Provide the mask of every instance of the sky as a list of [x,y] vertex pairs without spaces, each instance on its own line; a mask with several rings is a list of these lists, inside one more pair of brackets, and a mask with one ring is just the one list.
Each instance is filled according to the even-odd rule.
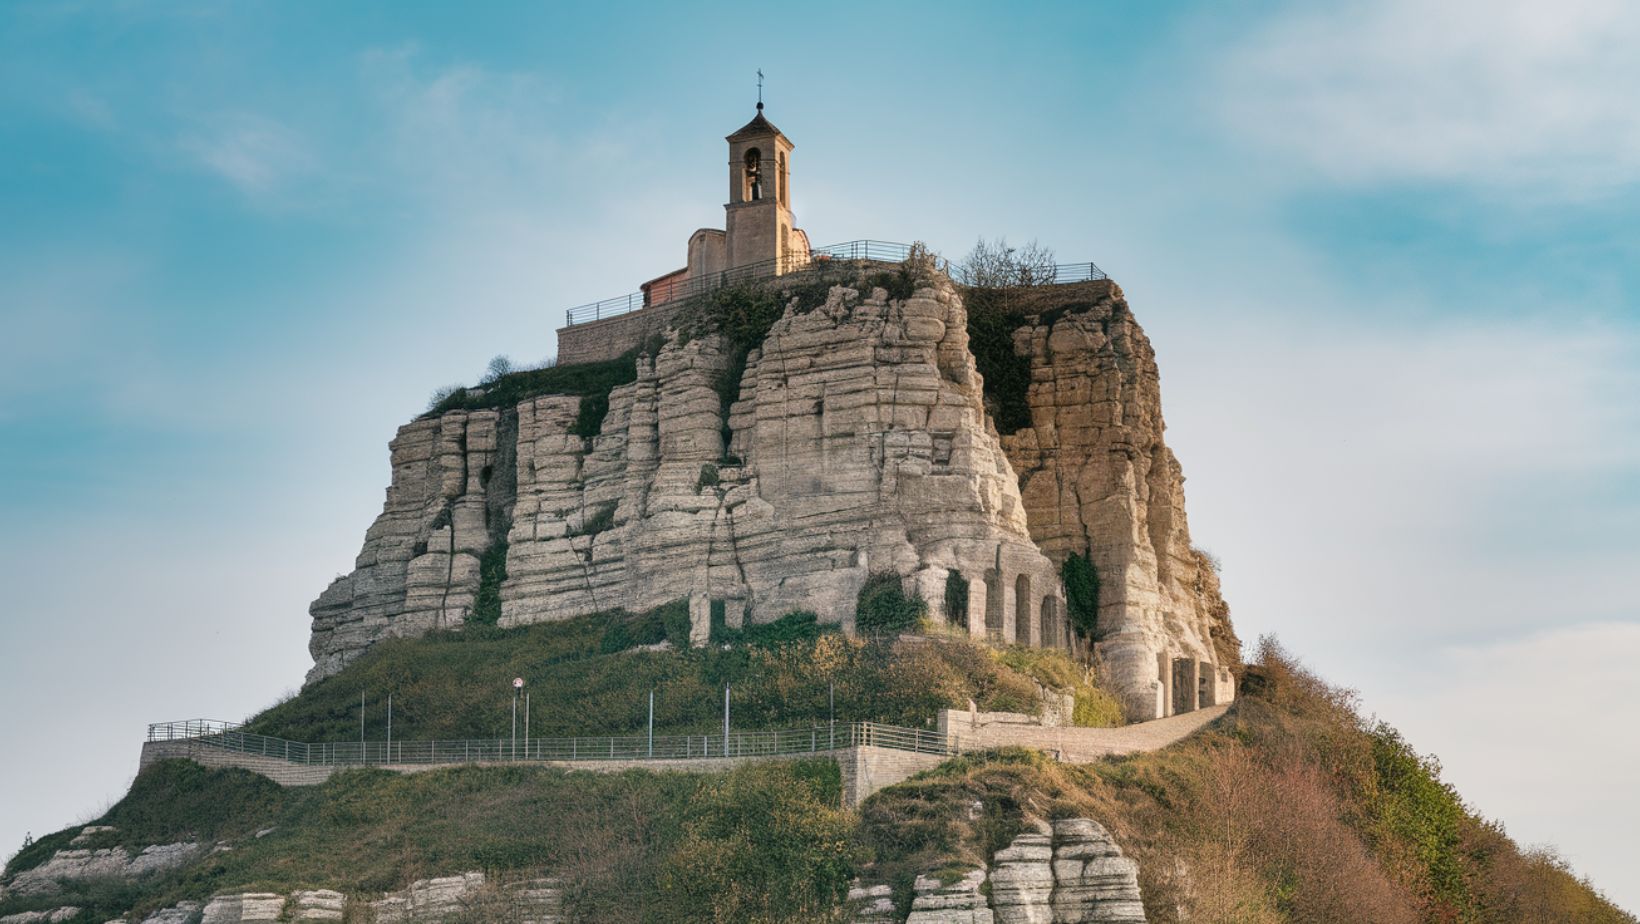
[[387,440],[440,386],[476,380],[494,354],[528,364],[552,356],[565,307],[621,294],[681,264],[690,231],[722,224],[726,135],[750,118],[761,67],[769,117],[793,139],[792,206],[814,243],[918,240],[958,258],[981,236],[1041,241],[1066,262],[1094,260],[1119,282],[1158,351],[1169,440],[1184,466],[1193,539],[1222,560],[1225,592],[1244,641],[1270,634],[1440,762],[1468,803],[1527,845],[1551,844],[1625,908],[1640,910],[1633,829],[1640,826],[1640,679],[1640,176],[1640,8],[1620,0],[977,4],[828,3],[822,9],[670,4],[490,4],[10,0],[0,6],[0,734],[0,850],[95,815],[130,783],[146,723],[192,717],[240,719],[297,687],[308,665],[306,605],[351,564],[388,482]]

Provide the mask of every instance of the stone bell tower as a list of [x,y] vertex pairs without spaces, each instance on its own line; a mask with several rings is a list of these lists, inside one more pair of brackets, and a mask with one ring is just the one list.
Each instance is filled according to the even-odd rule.
[[726,138],[729,145],[730,200],[726,205],[725,245],[726,269],[774,260],[775,273],[783,273],[809,262],[809,245],[805,234],[795,227],[790,205],[789,160],[794,144],[763,116],[763,103],[759,100],[755,118]]

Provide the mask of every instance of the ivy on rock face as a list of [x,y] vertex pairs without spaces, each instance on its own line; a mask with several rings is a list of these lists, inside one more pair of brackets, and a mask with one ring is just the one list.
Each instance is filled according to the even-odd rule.
[[1096,639],[1098,630],[1099,578],[1091,562],[1086,556],[1074,553],[1062,565],[1061,571],[1066,593],[1067,609],[1072,625],[1081,637]]

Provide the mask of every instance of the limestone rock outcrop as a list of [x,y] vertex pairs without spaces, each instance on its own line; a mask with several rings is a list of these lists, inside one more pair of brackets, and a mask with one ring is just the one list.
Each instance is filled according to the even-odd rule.
[[[382,924],[443,924],[450,921],[480,920],[518,924],[563,924],[562,889],[557,880],[539,879],[501,884],[489,882],[482,872],[414,881],[408,888],[359,905],[368,905],[364,919]],[[274,921],[313,922],[360,920],[359,916],[348,917],[348,896],[334,890],[307,890],[284,894],[260,892],[217,895],[206,902],[186,901],[150,914],[142,924],[249,924]]]
[[1008,309],[1015,355],[1029,366],[1029,425],[999,436],[970,347],[964,296],[948,278],[933,271],[909,298],[890,298],[882,288],[834,286],[822,303],[794,298],[758,346],[741,358],[723,334],[701,334],[679,313],[664,345],[637,357],[635,381],[612,389],[598,435],[585,437],[581,397],[543,394],[494,410],[454,411],[406,424],[392,442],[393,475],[383,512],[370,528],[353,572],[336,580],[312,606],[312,680],[334,673],[377,640],[465,624],[481,588],[481,559],[505,541],[505,579],[497,589],[503,626],[557,620],[618,608],[642,610],[689,596],[694,611],[720,603],[731,620],[768,621],[799,608],[847,625],[859,590],[871,572],[892,571],[927,601],[939,603],[953,572],[967,585],[969,633],[1015,644],[1079,646],[1069,630],[1059,566],[1072,554],[1089,554],[1102,583],[1096,638],[1105,676],[1132,720],[1153,718],[1230,700],[1239,653],[1211,561],[1192,546],[1185,520],[1181,468],[1165,445],[1155,356],[1116,285],[1106,281],[1040,289],[1032,307]]
[[[1146,920],[1138,880],[1138,865],[1124,855],[1104,827],[1089,818],[1062,819],[1021,835],[993,856],[990,869],[975,869],[955,880],[929,876],[917,877],[911,911],[904,924],[1143,924]],[[860,904],[853,919],[856,924],[873,924],[895,920],[889,903]],[[850,898],[876,894],[870,888],[856,887]]]
[[1164,442],[1159,377],[1153,349],[1118,288],[1107,282],[1089,285],[1084,300],[1027,313],[1014,334],[1014,352],[1030,359],[1029,425],[1001,439],[1018,478],[1032,536],[1045,553],[1061,562],[1072,553],[1089,555],[1100,580],[1098,647],[1105,672],[1132,719],[1151,718],[1176,712],[1171,662],[1188,658],[1197,689],[1175,691],[1199,705],[1227,702],[1235,694],[1231,667],[1239,664],[1238,648],[1210,559],[1192,546],[1186,521],[1181,466]]
[[[941,276],[906,300],[836,286],[822,305],[791,305],[747,361],[727,417],[717,385],[733,363],[722,336],[673,337],[656,355],[639,357],[637,381],[614,389],[597,438],[574,435],[581,398],[542,395],[501,411],[454,412],[404,426],[393,444],[393,486],[352,573],[337,580],[313,606],[313,679],[333,673],[377,639],[463,623],[478,587],[478,560],[506,520],[506,581],[500,588],[504,626],[559,619],[615,608],[646,609],[687,595],[718,600],[760,622],[803,608],[834,624],[851,620],[857,593],[872,571],[895,571],[928,600],[940,600],[949,569],[975,576],[970,613],[985,613],[983,575],[989,571],[1027,577],[1021,612],[1063,612],[1055,565],[1032,543],[1014,475],[984,411],[981,382],[967,347],[966,316],[956,288]],[[1005,633],[1040,641],[1044,631],[1034,623],[1016,632],[1010,598]]]
[[71,921],[80,916],[82,909],[77,906],[63,906],[54,909],[22,912],[0,916],[0,924],[56,924]]
[[281,920],[286,903],[285,896],[275,893],[243,893],[213,897],[205,906],[199,924],[250,924],[254,922],[272,922]]
[[500,412],[451,412],[437,418],[416,420],[402,428],[391,444],[392,475],[384,510],[368,530],[353,572],[335,580],[312,605],[313,631],[309,649],[316,661],[309,678],[331,674],[373,642],[386,637],[419,635],[433,629],[460,627],[470,610],[479,585],[479,561],[493,540],[492,525],[504,520],[509,492],[489,490],[498,461],[511,454],[510,432],[502,432]]
[[17,873],[6,886],[7,894],[19,896],[50,895],[60,891],[60,883],[77,880],[138,878],[178,867],[188,862],[201,850],[200,845],[190,842],[149,846],[134,854],[122,847],[96,849],[72,848],[58,850],[43,864]]
[[906,924],[993,924],[995,919],[982,890],[986,877],[985,869],[976,869],[953,881],[948,882],[934,877],[918,876],[914,886],[916,894]]

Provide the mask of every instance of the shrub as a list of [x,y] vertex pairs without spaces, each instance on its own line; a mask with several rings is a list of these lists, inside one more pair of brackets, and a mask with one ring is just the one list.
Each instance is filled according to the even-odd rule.
[[489,385],[512,373],[514,369],[511,361],[506,355],[496,355],[489,361],[485,373],[480,381],[482,385]]
[[447,404],[453,405],[458,404],[464,399],[466,390],[464,386],[457,384],[440,387],[434,391],[429,400],[425,415],[431,416],[436,412],[441,412]]
[[569,434],[590,439],[598,436],[609,409],[609,392],[601,392],[582,396],[579,406],[576,419],[569,429]]
[[606,502],[597,505],[584,513],[579,527],[569,529],[565,535],[572,537],[596,535],[609,529],[613,526],[615,512],[618,506],[617,502]]
[[1061,567],[1062,579],[1065,585],[1067,610],[1072,625],[1081,637],[1098,640],[1099,579],[1089,558],[1077,553],[1072,553]]
[[926,603],[919,596],[905,594],[900,575],[892,572],[878,572],[868,577],[857,598],[856,627],[860,633],[870,635],[894,633],[914,628],[927,612]]
[[977,289],[967,294],[969,344],[977,370],[982,376],[987,409],[1001,434],[1008,435],[1031,425],[1028,396],[1031,377],[1030,358],[1015,353],[1013,335],[1025,320],[1004,310],[1000,295],[994,290]]
[[696,488],[697,492],[707,487],[717,487],[720,483],[720,475],[717,466],[707,462],[701,466],[697,480]]
[[[604,410],[582,408],[585,420],[578,418],[577,427],[584,430],[591,425],[594,418],[599,425],[607,408],[608,395],[615,387],[637,381],[636,351],[631,351],[618,358],[602,362],[545,366],[541,368],[508,372],[478,390],[452,386],[435,393],[435,402],[423,416],[432,417],[454,410],[470,410],[510,407],[530,398],[546,395],[601,396]],[[592,426],[590,435],[596,435],[597,428]]]
[[943,612],[946,619],[953,624],[966,625],[968,614],[970,590],[968,580],[955,570],[950,570],[947,575],[943,599]]
[[856,864],[864,859],[850,836],[854,825],[848,813],[837,808],[842,788],[837,765],[829,761],[803,761],[784,769],[773,765],[750,765],[706,785],[690,811],[679,845],[667,856],[660,875],[660,886],[675,920],[711,922],[812,922],[830,920],[847,893]]
[[506,562],[509,544],[504,537],[493,542],[480,559],[480,582],[471,612],[467,618],[467,622],[475,625],[488,626],[497,626],[501,613],[500,588],[507,577]]
[[[600,644],[600,653],[613,654],[641,646],[651,646],[669,640],[676,646],[686,647],[688,641],[687,600],[665,605],[639,614],[618,613],[611,617]],[[677,637],[676,616],[681,603],[683,619],[681,639]]]
[[837,631],[837,627],[820,625],[816,614],[806,611],[795,611],[788,613],[769,623],[759,624],[748,623],[738,630],[727,627],[721,608],[714,607],[710,641],[720,644],[740,644],[764,647],[772,647],[796,643],[811,642],[825,633]]

